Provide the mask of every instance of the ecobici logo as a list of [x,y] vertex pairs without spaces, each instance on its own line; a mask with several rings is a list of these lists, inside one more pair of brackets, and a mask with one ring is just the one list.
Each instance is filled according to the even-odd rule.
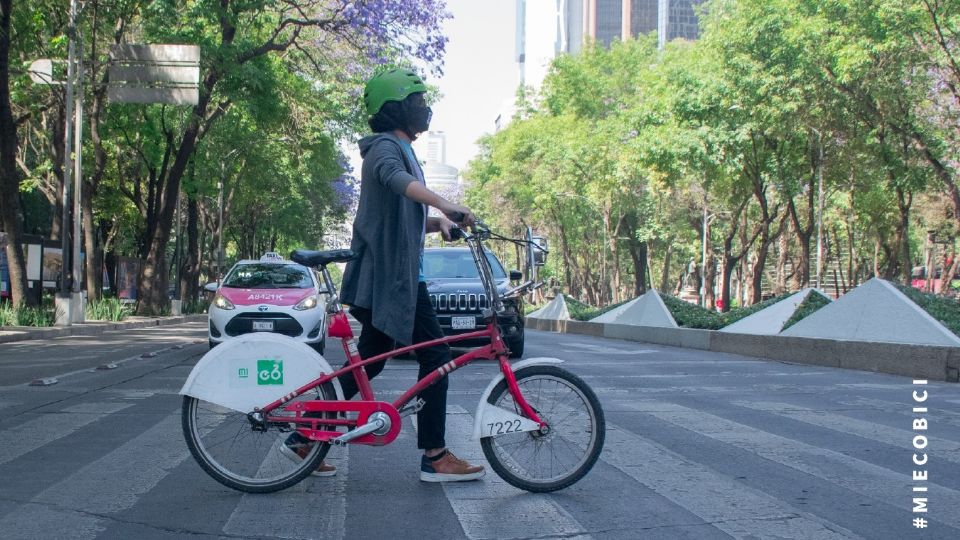
[[257,360],[257,385],[283,385],[283,364],[281,360]]

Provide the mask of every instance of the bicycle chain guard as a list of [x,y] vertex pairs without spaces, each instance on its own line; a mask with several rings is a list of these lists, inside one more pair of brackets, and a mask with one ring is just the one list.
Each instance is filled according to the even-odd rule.
[[[390,443],[399,435],[402,425],[402,420],[397,410],[390,403],[375,401],[301,401],[288,404],[282,408],[284,412],[297,412],[297,418],[302,418],[307,413],[317,413],[321,412],[345,414],[349,412],[357,412],[356,424],[350,428],[355,429],[366,424],[374,413],[381,413],[386,414],[390,424],[389,429],[385,434],[381,435],[374,433],[364,435],[350,441],[351,444],[364,444],[374,446],[382,446]],[[301,426],[296,429],[300,434],[312,440],[324,442],[329,442],[345,433],[337,431],[320,429],[316,430]],[[283,417],[269,417],[267,421],[283,421]],[[323,424],[323,418],[304,418],[308,420],[316,420],[317,424]]]

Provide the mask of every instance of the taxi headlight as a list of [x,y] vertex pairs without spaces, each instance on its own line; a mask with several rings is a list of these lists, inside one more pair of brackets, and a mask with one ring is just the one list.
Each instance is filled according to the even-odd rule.
[[293,307],[293,309],[301,311],[316,308],[318,305],[318,300],[317,295],[312,295],[305,298]]
[[224,310],[232,310],[236,308],[228,299],[218,292],[215,297],[213,301],[213,305],[218,308]]

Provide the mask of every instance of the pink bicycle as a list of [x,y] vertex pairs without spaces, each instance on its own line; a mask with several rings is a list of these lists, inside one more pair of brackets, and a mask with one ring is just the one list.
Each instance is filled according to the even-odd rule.
[[[358,353],[357,344],[326,264],[350,260],[354,255],[348,250],[294,253],[293,260],[320,270],[328,293],[329,335],[341,339],[348,363],[335,370],[314,350],[285,336],[265,333],[247,334],[214,348],[197,363],[183,388],[182,428],[191,453],[203,469],[218,482],[243,492],[262,493],[286,489],[307,477],[325,457],[331,445],[360,444],[379,446],[392,442],[400,432],[403,418],[416,412],[424,403],[416,397],[424,388],[475,360],[497,360],[501,371],[484,390],[474,420],[474,434],[493,470],[509,484],[534,493],[560,490],[580,480],[597,462],[605,438],[604,412],[594,392],[581,378],[557,366],[562,360],[551,358],[531,358],[512,364],[496,320],[504,298],[527,293],[540,285],[530,281],[503,293],[499,292],[483,244],[492,237],[524,244],[530,241],[503,238],[479,223],[473,233],[459,232],[471,251],[490,304],[482,315],[484,329],[405,347],[364,360]],[[478,338],[489,338],[490,343],[459,356],[418,381],[394,402],[378,401],[363,366],[424,347]],[[280,448],[294,431],[312,442],[303,460],[289,459]],[[352,372],[359,387],[359,400],[344,401],[337,377]]]

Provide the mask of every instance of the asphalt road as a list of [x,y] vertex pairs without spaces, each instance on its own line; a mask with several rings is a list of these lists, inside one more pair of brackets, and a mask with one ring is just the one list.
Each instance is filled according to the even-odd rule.
[[[833,539],[960,538],[960,385],[934,382],[921,386],[904,377],[753,360],[736,356],[580,336],[528,332],[527,357],[556,356],[595,388],[607,413],[607,442],[596,468],[579,483],[559,493],[538,496],[511,488],[491,472],[480,482],[443,485],[419,483],[415,433],[408,420],[399,439],[385,448],[353,447],[332,454],[341,472],[334,478],[311,478],[285,492],[258,496],[236,493],[208,478],[190,456],[180,432],[180,386],[207,346],[203,323],[109,334],[0,345],[0,539],[345,538],[477,539],[484,538]],[[479,395],[496,370],[495,366],[474,364],[452,374],[448,416],[448,444],[461,456],[482,463],[482,452],[468,437]],[[416,361],[395,359],[374,383],[374,388],[390,399],[414,382]],[[915,435],[927,436],[929,461],[923,466],[913,465]],[[912,413],[914,389],[927,390],[926,413]],[[54,375],[60,382],[46,387],[27,386],[26,381]],[[337,342],[326,347],[331,365],[343,362]],[[913,496],[927,496],[927,512],[913,513]],[[913,419],[923,417],[929,422],[927,431],[913,431]],[[913,470],[927,470],[928,480],[911,480]],[[913,528],[914,518],[928,519],[927,529]],[[94,369],[113,362],[115,369]]]

